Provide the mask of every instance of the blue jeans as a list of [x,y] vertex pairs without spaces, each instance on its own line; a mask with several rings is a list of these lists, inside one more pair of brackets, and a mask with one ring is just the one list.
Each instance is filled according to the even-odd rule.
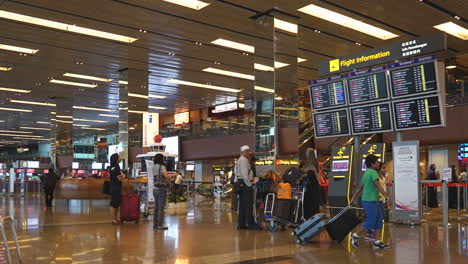
[[154,187],[153,192],[155,203],[154,213],[153,224],[153,228],[161,227],[163,226],[164,218],[164,211],[166,202],[167,194],[167,189],[165,188],[160,188]]
[[383,215],[382,202],[378,201],[362,201],[362,205],[364,208],[366,216],[366,220],[362,226],[368,230],[378,230],[382,229],[383,225]]

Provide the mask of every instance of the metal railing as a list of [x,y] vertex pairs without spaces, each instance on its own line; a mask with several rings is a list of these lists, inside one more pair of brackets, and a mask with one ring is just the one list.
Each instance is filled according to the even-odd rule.
[[15,244],[18,257],[18,263],[22,264],[23,262],[21,251],[17,237],[16,231],[14,226],[14,222],[12,218],[7,216],[8,217],[2,217],[0,220],[0,230],[2,234],[3,244],[4,242],[4,247],[8,263],[9,264],[13,263],[12,260],[10,249],[8,244],[9,244],[6,234],[5,229],[5,225],[8,224],[10,225],[12,234],[13,234],[13,239]]

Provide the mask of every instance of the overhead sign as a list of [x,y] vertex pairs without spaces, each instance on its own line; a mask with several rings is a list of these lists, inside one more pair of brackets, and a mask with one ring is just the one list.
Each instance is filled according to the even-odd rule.
[[350,132],[348,116],[348,109],[340,109],[340,110],[325,112],[317,112],[313,114],[314,122],[314,131],[317,138],[329,137],[350,135]]
[[441,99],[439,95],[433,95],[435,96],[422,97],[403,100],[393,102],[395,130],[403,130],[434,127],[445,126],[445,117],[442,104],[441,103]]
[[220,113],[224,112],[233,111],[238,109],[238,103],[236,102],[230,102],[232,103],[223,104],[215,106],[213,113]]
[[402,142],[393,142],[394,180],[394,217],[396,221],[411,220],[420,220],[421,215],[420,211],[419,178],[419,141],[404,141]]
[[157,113],[152,113],[146,112],[144,113],[143,114],[143,147],[149,147],[150,145],[154,143],[154,137],[159,134],[159,114]]
[[321,62],[318,67],[319,76],[325,76],[331,74],[335,74],[380,64],[412,57],[446,50],[446,35],[439,32],[433,35],[417,38],[403,42],[386,46],[381,48],[370,49],[359,53]]
[[314,109],[316,110],[343,106],[347,105],[344,85],[343,76],[333,76],[333,77],[317,80],[309,82],[310,96],[313,110]]
[[183,112],[174,115],[174,125],[180,125],[184,124],[189,123],[189,112]]
[[379,158],[379,162],[384,163],[385,161],[385,144],[383,143],[377,143],[375,144],[362,144],[360,148],[361,157],[362,161],[361,170],[362,172],[366,171],[367,167],[365,163],[365,158],[369,155],[374,155]]
[[392,112],[390,103],[386,102],[372,105],[366,105],[355,107],[350,109],[350,115],[352,131],[353,135],[365,134],[374,133],[380,133],[390,131],[392,131]]
[[388,92],[388,88],[386,74],[386,66],[366,70],[353,72],[347,75],[347,84],[349,100],[349,105],[355,104],[366,103],[374,101],[384,100],[389,98]]

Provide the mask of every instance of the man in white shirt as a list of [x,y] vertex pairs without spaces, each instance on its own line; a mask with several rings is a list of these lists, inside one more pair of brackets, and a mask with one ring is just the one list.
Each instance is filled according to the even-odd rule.
[[175,186],[176,190],[179,195],[182,195],[182,189],[181,185],[183,180],[183,177],[181,173],[179,172],[178,171],[175,182]]
[[246,145],[241,147],[241,154],[236,164],[235,169],[235,178],[234,182],[238,184],[239,204],[238,229],[256,229],[257,226],[253,218],[253,189],[252,185],[255,181],[251,167],[250,160],[252,153],[249,146]]

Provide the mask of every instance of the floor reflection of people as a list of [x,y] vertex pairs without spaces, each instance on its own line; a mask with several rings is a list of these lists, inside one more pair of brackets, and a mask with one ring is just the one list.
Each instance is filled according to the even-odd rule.
[[[437,189],[437,187],[429,186],[427,188],[428,206],[431,208],[438,208]],[[438,179],[436,171],[436,166],[435,164],[431,164],[427,175],[426,180],[436,180]]]

